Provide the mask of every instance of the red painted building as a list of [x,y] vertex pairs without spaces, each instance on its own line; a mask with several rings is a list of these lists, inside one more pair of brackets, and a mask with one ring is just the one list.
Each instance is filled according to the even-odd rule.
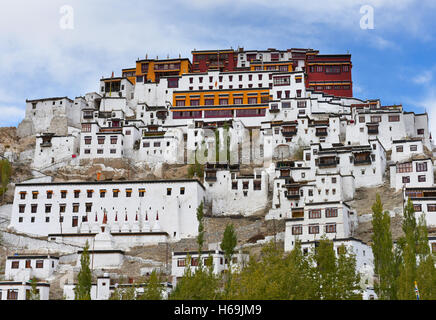
[[307,76],[306,79],[306,88],[316,91],[343,97],[353,97],[352,82],[352,70],[351,55],[349,54],[319,55],[317,51],[316,51],[306,53],[306,64],[305,68]]
[[206,72],[210,70],[218,70],[222,72],[231,71],[235,71],[237,64],[237,53],[232,49],[227,49],[223,50],[214,50],[192,51],[193,58],[192,61],[192,72],[195,73],[202,72]]

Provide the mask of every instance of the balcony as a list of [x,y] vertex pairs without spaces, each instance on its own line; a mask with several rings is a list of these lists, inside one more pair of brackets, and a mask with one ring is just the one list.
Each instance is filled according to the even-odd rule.
[[99,132],[103,133],[104,132],[112,132],[117,133],[122,132],[122,127],[103,127],[105,128],[100,128]]
[[296,129],[292,130],[286,129],[282,129],[282,135],[285,137],[291,137],[296,135],[297,134],[297,130]]
[[379,133],[378,126],[379,125],[368,125],[368,134],[377,134]]
[[156,117],[161,120],[165,120],[167,117],[167,111],[159,111],[157,112],[156,113]]
[[292,209],[292,218],[304,218],[304,210],[300,209]]
[[217,179],[216,175],[210,175],[206,174],[205,179],[205,181],[212,182],[216,182],[217,180]]
[[288,193],[287,195],[287,199],[292,200],[299,200],[300,198],[300,194],[298,193]]
[[42,147],[52,147],[52,143],[50,142],[43,142],[39,145]]
[[317,162],[318,167],[322,168],[335,167],[337,166],[337,158],[335,157],[322,157],[324,158],[319,158]]
[[318,130],[317,128],[315,135],[315,136],[319,137],[323,137],[328,135],[328,133],[326,129],[324,130]]

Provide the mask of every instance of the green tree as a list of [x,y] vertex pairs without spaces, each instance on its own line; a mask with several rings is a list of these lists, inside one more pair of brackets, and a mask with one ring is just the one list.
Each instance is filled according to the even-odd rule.
[[131,286],[123,289],[118,287],[114,290],[109,299],[110,300],[136,300],[136,286],[134,285]]
[[414,281],[416,281],[417,271],[417,262],[416,258],[417,252],[418,235],[415,214],[412,201],[409,198],[404,211],[404,217],[402,227],[405,235],[398,242],[399,246],[402,250],[402,260],[403,262],[400,267],[400,274],[398,278],[398,294],[397,292],[398,299],[405,300],[411,300],[416,299],[414,288]]
[[204,239],[204,233],[205,235],[204,226],[204,204],[202,201],[201,203],[197,209],[197,213],[198,229],[198,233],[197,240],[199,256],[199,260],[201,260],[201,254],[205,240]]
[[90,264],[89,247],[88,241],[87,240],[85,246],[81,255],[81,269],[78,274],[78,282],[74,290],[75,296],[75,300],[91,300],[91,296],[92,276],[91,271],[89,265]]
[[396,299],[396,286],[395,281],[397,272],[395,267],[397,259],[394,254],[392,237],[390,229],[390,217],[388,212],[383,212],[383,206],[379,194],[377,194],[375,202],[372,207],[373,214],[372,219],[373,234],[372,237],[372,247],[374,258],[374,269],[378,281],[375,281],[375,290],[379,298],[379,299],[386,300]]
[[162,300],[162,293],[161,276],[162,275],[158,274],[154,269],[146,283],[147,284],[145,288],[144,289],[144,293],[140,296],[139,296],[138,300]]
[[362,300],[362,290],[360,286],[360,279],[361,281],[360,273],[356,269],[356,259],[355,255],[346,248],[345,245],[341,245],[338,249],[336,276],[336,280],[335,285],[338,299],[345,300]]
[[210,265],[205,268],[200,266],[193,272],[190,263],[187,262],[184,275],[177,282],[176,286],[167,299],[174,300],[215,300],[221,298],[220,291],[221,291],[220,284],[220,277],[214,274],[212,264],[206,263],[206,265]]
[[26,298],[28,300],[40,300],[40,294],[38,289],[37,288],[37,280],[35,277],[30,280],[31,288]]
[[4,160],[0,160],[0,184],[1,182],[0,194],[2,197],[3,202],[7,190],[7,186],[9,183],[12,171],[12,168],[10,162],[6,159],[2,159]]
[[225,258],[228,262],[228,266],[227,279],[225,288],[225,292],[227,295],[229,288],[230,290],[230,284],[232,272],[232,258],[235,252],[235,248],[237,244],[237,237],[233,224],[228,224],[223,234],[222,242],[221,242],[220,246],[224,253]]

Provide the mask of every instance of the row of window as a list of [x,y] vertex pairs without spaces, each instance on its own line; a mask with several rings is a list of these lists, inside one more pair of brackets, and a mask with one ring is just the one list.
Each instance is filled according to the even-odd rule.
[[349,65],[337,66],[325,66],[320,65],[316,66],[311,66],[309,67],[309,71],[312,73],[320,73],[324,72],[327,74],[331,74],[331,73],[335,74],[343,72],[349,72]]
[[[417,151],[418,148],[417,145],[410,145],[409,148],[410,152]],[[400,152],[399,153],[403,152],[404,148],[403,145],[398,145],[400,146],[396,146],[396,152]]]
[[[396,172],[398,173],[413,172],[413,166],[412,162],[407,162],[409,163],[403,163],[397,164],[396,168]],[[417,162],[416,165],[416,172],[426,172],[427,170],[427,162]]]
[[[403,176],[402,179],[402,183],[410,183],[411,179],[410,181],[410,176]],[[426,182],[426,176],[424,175],[418,175],[418,182]]]
[[[318,224],[312,224],[308,226],[308,234],[319,234],[320,232],[320,225]],[[300,225],[296,225],[292,226],[292,235],[302,235],[303,233],[303,226],[301,223]],[[330,224],[326,224],[324,229],[326,234],[327,233],[336,233],[336,223],[332,223]]]
[[[427,212],[436,212],[436,204],[427,204]],[[422,204],[413,204],[415,212],[422,212]]]
[[[85,145],[91,145],[92,141],[92,136],[86,136],[85,135],[84,140]],[[105,143],[106,137],[104,136],[98,136],[97,139],[98,144],[101,145]],[[116,136],[111,136],[109,140],[110,142],[110,144],[117,144],[118,140],[118,137]],[[123,145],[123,141],[121,141],[121,145]]]
[[[370,116],[370,122],[373,123],[377,123],[382,122],[382,116],[380,115],[373,115],[375,116]],[[400,120],[400,115],[389,115],[388,118],[388,122],[399,122]],[[359,123],[365,123],[366,121],[366,117],[364,116],[359,116]]]
[[[96,149],[96,154],[99,155],[104,154],[104,149]],[[117,154],[117,149],[109,149],[109,153],[112,154]],[[84,149],[84,154],[88,154],[87,155],[91,154],[91,149]],[[120,150],[120,154],[123,155],[123,150]]]
[[[238,98],[234,97],[233,99],[233,103],[229,103],[231,100],[228,98],[219,98],[218,101],[219,105],[242,105],[243,103],[243,99],[242,97]],[[190,106],[200,106],[200,99],[198,98],[190,98],[189,105]],[[205,98],[204,101],[204,105],[207,106],[211,106],[215,105],[215,99],[213,98]],[[259,104],[259,98],[257,97],[248,97],[247,100],[247,104]],[[186,104],[186,100],[183,100],[176,98],[176,106],[178,107],[187,105]],[[260,103],[268,103],[269,101],[269,96],[261,96],[260,99]]]
[[[131,197],[134,189],[125,189],[125,197]],[[113,189],[112,192],[113,197],[116,198],[120,195],[120,189]],[[144,197],[145,192],[145,188],[139,188],[138,191],[138,197]],[[95,191],[91,189],[86,191],[87,198],[92,198]],[[46,192],[46,199],[53,199],[53,191],[50,190]],[[74,198],[79,198],[82,190],[73,190]],[[60,193],[61,198],[66,199],[68,191],[66,190],[61,190]],[[100,189],[100,198],[105,198],[107,190],[105,189]],[[20,200],[25,200],[28,192],[22,191],[20,194]],[[38,199],[39,193],[38,191],[32,191],[32,199]],[[180,195],[185,195],[185,187],[180,187]],[[167,195],[172,195],[172,188],[167,188]]]
[[[338,217],[338,208],[325,208],[325,217],[328,218],[334,217]],[[309,219],[320,219],[321,217],[321,209],[312,209],[314,210],[309,210]]]
[[[187,259],[184,259],[182,258],[177,260],[177,266],[180,267],[185,267],[186,265]],[[190,266],[198,266],[199,261],[198,257],[193,257],[190,262]],[[228,263],[228,259],[226,258],[220,257],[220,265],[227,265]],[[210,260],[209,261],[209,257],[203,257],[203,265],[207,265],[207,264]],[[232,263],[234,264],[237,263],[237,257],[233,257],[232,259]]]
[[[19,269],[20,265],[20,260],[16,260],[11,262],[11,269]],[[44,260],[36,260],[35,264],[35,268],[43,268],[44,266]],[[32,268],[31,265],[31,260],[30,259],[24,260],[22,261],[25,261],[25,268],[27,269]],[[54,266],[54,261],[52,261],[52,269]]]

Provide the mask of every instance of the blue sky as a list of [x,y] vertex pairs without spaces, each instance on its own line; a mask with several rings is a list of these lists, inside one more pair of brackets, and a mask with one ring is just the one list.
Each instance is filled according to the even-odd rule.
[[[76,97],[92,91],[97,91],[100,77],[110,75],[113,70],[119,76],[122,68],[134,66],[137,58],[176,57],[180,54],[191,59],[191,50],[226,48],[264,49],[269,48],[285,49],[294,47],[319,49],[321,53],[352,53],[354,94],[358,98],[379,98],[384,105],[401,104],[409,111],[422,112],[426,110],[430,115],[430,128],[436,134],[436,40],[436,1],[424,0],[368,0],[364,1],[340,0],[285,1],[281,0],[173,0],[123,1],[101,0],[88,1],[76,0],[45,0],[33,1],[14,0],[3,4],[0,14],[0,126],[15,126],[24,118],[25,99],[63,96]],[[374,29],[360,29],[360,21],[363,15],[359,10],[364,4],[374,8]],[[61,29],[59,23],[64,15],[59,9],[68,4],[74,11],[74,29]]]

